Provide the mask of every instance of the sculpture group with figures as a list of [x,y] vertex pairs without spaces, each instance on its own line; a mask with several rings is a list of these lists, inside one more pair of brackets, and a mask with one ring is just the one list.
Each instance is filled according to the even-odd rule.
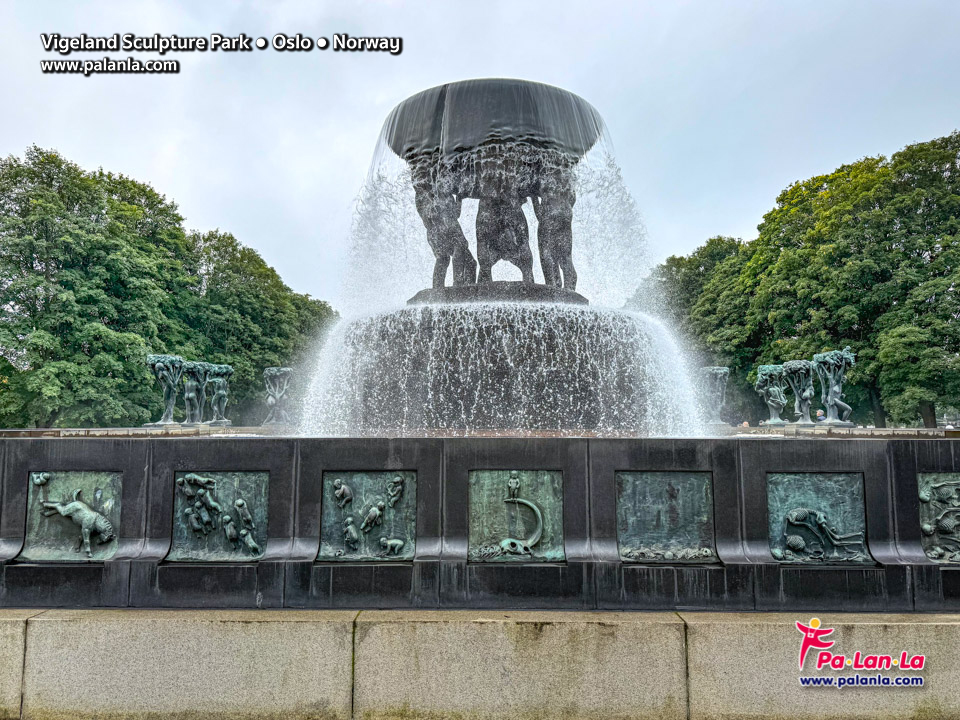
[[[443,288],[450,264],[454,286],[492,282],[492,267],[503,259],[519,268],[523,283],[534,284],[530,226],[522,207],[529,202],[536,221],[537,244],[545,286],[575,291],[578,277],[573,264],[573,210],[576,199],[576,169],[583,156],[599,141],[604,123],[595,109],[582,98],[556,87],[519,80],[487,79],[451,83],[421,92],[395,107],[385,125],[385,138],[390,148],[408,164],[417,210],[425,228],[427,240],[435,256],[432,287]],[[478,200],[476,220],[477,257],[472,255],[459,220],[464,199]]]
[[815,394],[813,381],[815,375],[818,379],[821,387],[821,400],[826,412],[825,418],[819,423],[829,426],[840,427],[854,427],[849,420],[853,408],[843,401],[843,387],[847,369],[855,364],[856,357],[848,345],[842,350],[836,350],[815,354],[812,360],[792,360],[779,365],[762,365],[757,368],[756,392],[762,397],[770,412],[770,418],[762,425],[782,425],[787,423],[779,417],[787,403],[785,392],[789,389],[794,395],[794,425],[811,425],[815,423],[809,415]]
[[155,423],[147,423],[146,426],[162,426],[175,424],[173,417],[181,383],[183,388],[185,418],[182,424],[193,425],[204,423],[204,413],[207,402],[206,386],[210,385],[213,391],[210,401],[212,416],[207,424],[220,426],[232,424],[226,417],[226,409],[229,399],[229,380],[234,373],[233,366],[222,364],[215,364],[199,361],[186,361],[178,355],[151,354],[146,357],[146,363],[163,393],[164,411],[160,420]]

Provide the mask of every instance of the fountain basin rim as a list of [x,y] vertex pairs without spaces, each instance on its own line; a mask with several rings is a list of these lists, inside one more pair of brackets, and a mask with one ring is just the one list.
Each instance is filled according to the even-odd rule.
[[474,303],[553,303],[577,305],[589,305],[589,300],[575,291],[557,287],[513,281],[493,281],[469,285],[426,289],[419,292],[407,301],[408,305],[436,304],[440,305]]

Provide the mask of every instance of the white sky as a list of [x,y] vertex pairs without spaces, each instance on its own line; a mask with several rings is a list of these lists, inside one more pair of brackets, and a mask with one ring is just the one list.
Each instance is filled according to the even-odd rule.
[[[221,2],[84,2],[7,0],[0,5],[0,154],[21,154],[30,143],[55,148],[83,167],[118,171],[148,183],[177,202],[189,229],[226,229],[262,254],[292,288],[339,304],[353,200],[366,174],[383,119],[395,104],[422,88],[471,77],[518,77],[558,85],[583,96],[605,116],[625,178],[645,217],[653,260],[690,251],[713,234],[756,237],[756,226],[785,185],[867,155],[889,154],[909,143],[931,139],[960,127],[960,2],[953,0],[772,1],[484,0]],[[42,75],[38,60],[60,57],[42,50],[39,33],[104,35],[115,33],[201,35],[246,33],[254,37],[283,33],[403,36],[403,54],[330,52],[170,53],[183,66],[179,75]],[[104,53],[79,53],[70,57],[94,60]]]

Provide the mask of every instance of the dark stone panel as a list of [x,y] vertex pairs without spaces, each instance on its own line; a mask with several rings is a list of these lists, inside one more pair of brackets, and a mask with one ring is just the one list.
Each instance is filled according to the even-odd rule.
[[[925,536],[921,527],[921,507],[920,492],[922,484],[929,486],[932,482],[960,472],[960,443],[956,440],[928,440],[924,441],[892,440],[887,443],[887,453],[893,488],[897,546],[903,562],[910,563],[914,587],[915,608],[919,611],[956,612],[960,607],[960,564],[943,557],[944,562],[937,562],[927,556],[924,547]],[[922,476],[926,476],[926,483],[921,483]]]
[[463,604],[457,603],[448,597],[443,597],[443,606],[451,607],[522,609],[529,608],[562,609],[593,609],[595,605],[592,580],[593,568],[592,563],[569,561],[564,564],[512,564],[468,563],[464,569],[465,589]]
[[[444,441],[435,439],[372,439],[302,439],[300,443],[294,537],[284,576],[285,605],[289,607],[346,607],[369,608],[436,607],[439,589],[438,563],[441,542],[442,464]],[[323,492],[324,473],[382,473],[405,471],[416,481],[403,491],[406,503],[416,502],[416,529],[413,560],[403,558],[387,562],[342,560],[333,562],[318,561],[322,517],[325,504],[334,502],[332,494]]]
[[[150,486],[145,539],[142,551],[135,561],[138,566],[131,574],[130,605],[140,607],[279,607],[283,605],[283,567],[279,565],[289,557],[293,536],[296,499],[295,472],[297,460],[297,441],[293,439],[218,438],[160,439],[151,441]],[[262,557],[257,561],[238,562],[231,565],[163,562],[171,548],[177,473],[267,473],[269,477],[267,516],[267,537]]]
[[[741,528],[738,441],[723,439],[651,439],[637,440],[600,439],[589,441],[591,546],[598,564],[595,571],[599,608],[666,609],[680,607],[691,609],[733,608],[748,610],[754,607],[753,568],[746,563]],[[726,564],[705,563],[690,567],[661,567],[621,563],[618,548],[616,477],[620,472],[682,473],[709,473],[713,504],[713,540],[717,554]]]
[[[0,597],[4,606],[111,606],[122,607],[128,603],[129,563],[141,552],[147,502],[146,469],[149,457],[149,442],[141,439],[41,439],[7,441],[3,458],[3,485],[0,506],[0,565],[3,581]],[[16,559],[24,545],[31,471],[64,472],[119,473],[120,513],[114,528],[117,538],[116,551],[104,562],[67,564],[55,562],[21,562]]]
[[[562,438],[381,439],[205,438],[175,439],[30,439],[0,440],[0,604],[6,606],[279,607],[401,608],[406,607],[514,608],[862,611],[956,611],[960,606],[960,564],[931,562],[922,551],[917,474],[960,472],[960,443],[948,440],[726,439],[589,440]],[[858,473],[863,479],[867,540],[875,566],[798,566],[775,564],[770,556],[766,480],[767,473],[831,473]],[[657,565],[621,562],[617,546],[616,477],[616,473],[710,473],[713,500],[715,545],[720,564]],[[553,470],[562,475],[563,562],[468,563],[469,473],[473,470]],[[269,472],[268,535],[263,559],[239,563],[163,562],[171,546],[176,472]],[[385,472],[416,471],[416,550],[412,561],[318,562],[323,471]],[[109,471],[122,474],[117,554],[103,562],[18,562],[23,547],[30,471]]]
[[624,609],[647,610],[672,609],[697,610],[752,610],[754,606],[753,567],[744,565],[714,566],[662,566],[625,564],[620,569],[620,579],[616,586],[619,595],[599,594],[598,606],[602,609]]
[[815,567],[767,564],[757,568],[757,610],[821,610],[825,608],[835,611],[854,612],[905,612],[913,609],[912,583],[910,569],[904,566],[862,567],[819,566]]
[[257,600],[258,574],[262,566],[252,563],[210,564],[198,564],[178,563],[159,565],[153,575],[156,601],[153,606],[173,608],[236,608],[263,607]]
[[[440,574],[440,605],[446,607],[595,607],[596,597],[592,574],[593,554],[589,539],[588,441],[577,439],[504,438],[446,439],[444,456],[443,535],[441,561],[444,568]],[[470,472],[483,470],[560,471],[563,484],[563,544],[566,563],[468,563]],[[463,565],[455,570],[449,565]]]

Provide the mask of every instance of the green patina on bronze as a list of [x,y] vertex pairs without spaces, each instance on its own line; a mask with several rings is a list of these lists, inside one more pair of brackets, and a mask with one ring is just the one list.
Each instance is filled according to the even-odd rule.
[[848,563],[869,564],[874,563],[866,547],[863,479],[860,473],[770,473],[767,477],[770,552],[777,561],[789,563],[844,564]]
[[416,471],[345,471],[323,473],[323,496],[322,500],[319,561],[408,561],[413,559],[415,552],[416,526]]
[[176,472],[173,489],[174,495],[173,538],[167,561],[220,562],[247,562],[258,559],[264,554],[267,538],[269,472]]
[[29,473],[29,482],[25,539],[23,549],[18,559],[26,561],[66,561],[70,562],[101,561],[111,558],[117,550],[117,534],[119,530],[122,475],[118,472],[94,471],[38,471]]
[[563,539],[563,480],[561,471],[541,470],[476,470],[469,473],[469,560],[476,562],[529,562],[533,561],[562,562],[565,558]]
[[921,529],[921,543],[927,557],[938,563],[960,563],[960,473],[919,473],[918,478],[919,500],[919,510]]
[[706,472],[616,472],[618,542],[620,557],[626,562],[658,563],[708,563],[718,561],[715,549],[711,473]]

